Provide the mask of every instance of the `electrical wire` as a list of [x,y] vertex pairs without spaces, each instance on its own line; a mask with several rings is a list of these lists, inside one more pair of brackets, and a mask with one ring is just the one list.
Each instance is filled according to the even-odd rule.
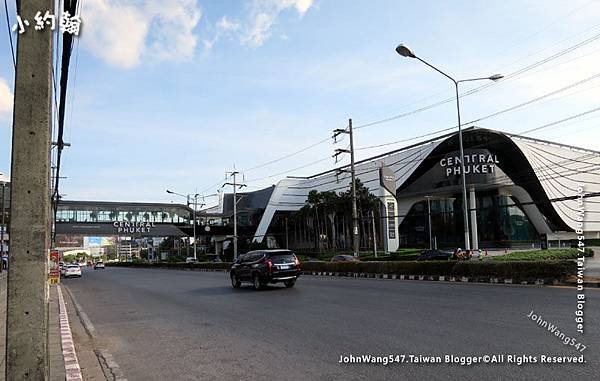
[[7,25],[7,29],[10,43],[11,51],[12,55],[13,67],[16,71],[16,60],[13,41],[12,36],[9,17],[8,11],[7,0],[4,0],[4,6],[6,18]]
[[579,81],[577,81],[566,86],[551,92],[542,95],[525,102],[521,103],[499,111],[493,113],[470,121],[464,123],[463,125],[468,125],[472,124],[510,112],[527,106],[557,94],[595,79],[600,77],[600,73],[598,73]]
[[[549,56],[524,67],[505,76],[501,82],[494,82],[479,86],[475,88],[462,93],[458,96],[461,98],[474,94],[498,83],[503,83],[526,72],[538,67],[546,63],[563,56],[577,49],[600,39],[600,34],[597,34],[578,43]],[[450,97],[445,99],[417,109],[382,119],[356,126],[354,129],[360,129],[385,123],[419,113],[442,105],[454,101],[457,97]]]
[[522,134],[526,134],[544,129],[555,125],[561,123],[577,118],[590,114],[595,112],[600,111],[600,107],[597,107],[592,109],[566,118],[561,120],[546,124],[542,126],[527,130],[522,132]]

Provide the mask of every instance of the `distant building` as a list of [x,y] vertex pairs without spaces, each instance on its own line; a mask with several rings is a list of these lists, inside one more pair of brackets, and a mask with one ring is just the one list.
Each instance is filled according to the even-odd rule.
[[[600,239],[600,152],[481,128],[470,128],[463,131],[465,171],[469,196],[469,215],[472,222],[471,240],[474,248],[539,244],[541,239],[553,241],[576,239],[576,229],[583,227],[587,239]],[[390,252],[401,246],[427,246],[429,242],[427,195],[430,200],[433,237],[440,247],[460,247],[464,243],[461,174],[458,133],[453,133],[361,161],[356,164],[357,177],[381,202],[381,219],[378,224],[382,234],[385,248]],[[350,179],[350,173],[332,170],[307,177],[289,177],[280,181],[272,190],[254,234],[254,240],[260,243],[265,237],[274,236],[281,246],[283,241],[282,219],[303,207],[310,190],[343,192],[347,190]],[[583,189],[585,197],[581,198],[579,192]]]

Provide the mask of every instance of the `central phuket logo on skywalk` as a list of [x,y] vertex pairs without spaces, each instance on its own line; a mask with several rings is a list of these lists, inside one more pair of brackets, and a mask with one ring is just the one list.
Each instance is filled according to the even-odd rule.
[[154,222],[140,222],[118,221],[113,222],[113,226],[117,229],[117,233],[149,233],[151,228],[155,228]]

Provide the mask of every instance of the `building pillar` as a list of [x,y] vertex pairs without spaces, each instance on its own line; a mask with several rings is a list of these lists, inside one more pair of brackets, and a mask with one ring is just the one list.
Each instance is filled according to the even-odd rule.
[[476,196],[475,189],[471,187],[470,192],[469,199],[470,219],[470,223],[472,236],[471,238],[472,246],[472,250],[479,250],[478,241],[477,221],[476,202]]
[[381,213],[382,219],[384,251],[387,253],[395,252],[399,248],[398,225],[398,205],[396,199],[388,194],[381,199],[382,203]]

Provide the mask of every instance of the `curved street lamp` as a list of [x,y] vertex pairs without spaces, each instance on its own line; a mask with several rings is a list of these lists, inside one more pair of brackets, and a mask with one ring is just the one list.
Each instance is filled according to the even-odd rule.
[[[433,69],[452,81],[455,86],[456,102],[458,122],[459,140],[459,146],[461,161],[461,169],[463,201],[464,235],[465,235],[465,249],[470,251],[471,247],[469,232],[469,223],[467,201],[466,180],[464,160],[464,155],[462,134],[461,119],[460,114],[459,91],[458,84],[462,82],[466,82],[484,80],[498,81],[504,77],[500,74],[495,74],[487,77],[483,77],[457,80],[419,57],[408,47],[404,44],[400,44],[395,49],[398,54],[404,57],[416,59]],[[476,220],[472,223],[477,224]]]

